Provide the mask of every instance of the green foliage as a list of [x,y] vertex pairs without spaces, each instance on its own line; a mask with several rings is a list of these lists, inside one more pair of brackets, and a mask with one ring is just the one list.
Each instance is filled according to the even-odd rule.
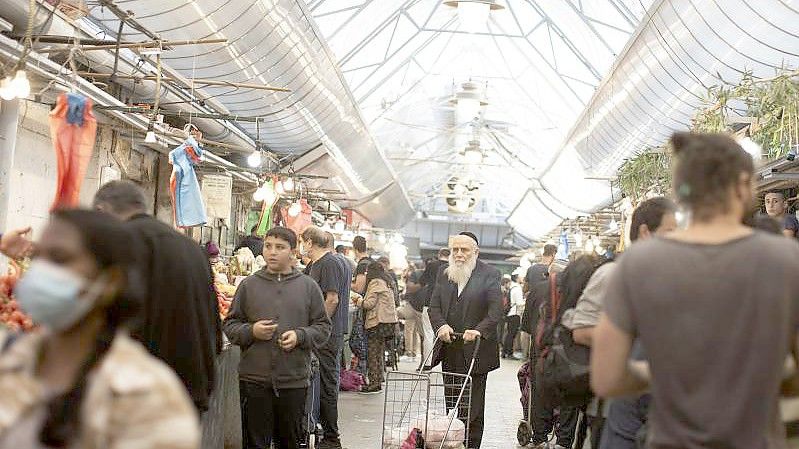
[[623,193],[636,205],[645,200],[648,194],[666,195],[670,189],[671,181],[671,155],[663,149],[648,149],[625,161],[618,173],[618,184]]

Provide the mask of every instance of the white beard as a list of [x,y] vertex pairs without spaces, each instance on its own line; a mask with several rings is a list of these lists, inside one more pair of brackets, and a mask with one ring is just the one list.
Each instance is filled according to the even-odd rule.
[[447,275],[449,280],[460,286],[464,286],[469,280],[472,273],[476,266],[477,259],[476,255],[469,258],[467,261],[462,263],[456,262],[452,256],[450,256],[449,265],[445,272]]

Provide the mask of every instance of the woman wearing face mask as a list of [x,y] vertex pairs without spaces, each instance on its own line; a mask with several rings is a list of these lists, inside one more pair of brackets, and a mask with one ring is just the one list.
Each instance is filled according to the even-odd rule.
[[131,287],[136,286],[130,236],[116,220],[100,212],[80,210],[63,210],[54,213],[37,248],[37,255],[29,270],[19,282],[15,292],[20,305],[42,329],[1,345],[0,368],[0,449],[38,449],[51,448],[92,449],[129,447],[183,449],[196,448],[200,439],[196,413],[185,390],[173,372],[126,335],[125,324],[134,316],[136,301]]

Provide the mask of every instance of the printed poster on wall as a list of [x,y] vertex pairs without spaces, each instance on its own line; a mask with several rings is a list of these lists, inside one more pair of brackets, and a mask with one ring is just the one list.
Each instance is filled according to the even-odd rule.
[[231,216],[232,202],[232,188],[233,184],[232,177],[227,175],[205,175],[202,180],[201,189],[206,208],[207,216],[215,218],[220,218],[229,221]]

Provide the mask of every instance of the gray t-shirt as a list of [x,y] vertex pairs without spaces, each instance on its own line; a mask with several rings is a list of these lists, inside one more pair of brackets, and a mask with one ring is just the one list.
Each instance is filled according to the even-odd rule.
[[786,237],[757,233],[719,245],[694,244],[659,238],[636,244],[620,259],[610,278],[605,301],[606,314],[613,323],[641,341],[651,365],[653,405],[650,416],[649,449],[702,449],[723,447],[730,449],[781,449],[785,445],[777,408],[784,363],[799,325],[799,244]]

